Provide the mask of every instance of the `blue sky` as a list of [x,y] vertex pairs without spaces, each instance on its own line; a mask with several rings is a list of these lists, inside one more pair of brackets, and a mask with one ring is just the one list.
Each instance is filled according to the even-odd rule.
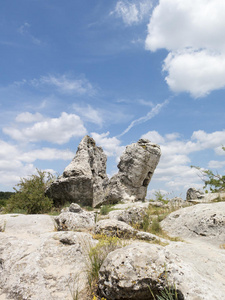
[[152,197],[155,190],[161,190],[169,195],[185,197],[186,190],[192,186],[199,188],[203,186],[197,172],[189,167],[195,165],[205,168],[210,168],[219,173],[225,173],[225,157],[220,145],[225,145],[224,117],[225,57],[225,2],[221,0],[123,0],[119,1],[91,0],[64,1],[56,0],[2,0],[0,6],[0,118],[1,122],[0,139],[0,190],[10,190],[23,177],[35,173],[36,168],[61,174],[74,156],[78,145],[83,136],[87,134],[93,137],[108,155],[108,164],[107,171],[110,176],[117,171],[116,165],[125,146],[144,137],[161,146],[162,156],[149,187],[148,197]]

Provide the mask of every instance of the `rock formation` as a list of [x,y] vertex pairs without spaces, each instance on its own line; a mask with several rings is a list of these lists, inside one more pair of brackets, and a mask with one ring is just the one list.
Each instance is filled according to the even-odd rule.
[[58,206],[67,202],[71,203],[73,202],[78,203],[84,206],[90,206],[97,207],[105,203],[116,203],[121,200],[137,201],[144,200],[147,192],[147,188],[159,160],[161,154],[159,146],[151,143],[145,139],[141,139],[136,143],[127,146],[125,151],[122,155],[118,165],[119,171],[117,175],[113,176],[109,182],[106,172],[106,156],[101,147],[97,147],[93,138],[85,136],[79,145],[76,155],[72,161],[65,169],[62,175],[54,182],[50,186],[46,191],[46,195],[53,199],[55,205]]
[[188,200],[198,199],[202,199],[204,197],[204,193],[201,191],[195,188],[189,188],[187,191],[186,196],[186,200],[187,200],[190,201]]
[[77,230],[77,231],[85,229],[92,229],[95,223],[95,213],[93,212],[88,212],[82,209],[81,208],[78,204],[72,203],[68,209],[69,210],[64,209],[58,217],[57,215],[54,219],[56,224],[56,229],[59,231]]
[[186,195],[186,200],[191,203],[191,202],[196,203],[208,203],[213,202],[224,201],[225,199],[225,192],[211,193],[205,193],[201,191],[194,188],[189,188]]
[[144,201],[147,192],[147,188],[156,167],[159,161],[161,154],[160,147],[156,144],[150,143],[150,141],[146,139],[141,139],[136,143],[134,143],[126,147],[125,151],[122,155],[118,164],[119,172],[111,178],[107,188],[106,196],[106,200],[110,203],[116,203],[121,200],[136,201]]
[[106,172],[106,164],[107,158],[101,147],[97,147],[93,138],[85,136],[79,145],[76,155],[70,164],[65,169],[62,176],[61,176],[54,182],[51,185],[46,192],[47,196],[53,199],[55,205],[60,205],[67,202],[71,203],[74,202],[86,206],[94,206],[94,207],[103,202],[104,193],[104,189],[108,182],[108,178]]
[[[16,214],[0,215],[0,299],[42,300],[46,299],[65,300],[75,299],[76,294],[79,300],[87,300],[95,298],[91,293],[89,284],[91,267],[93,262],[89,260],[93,246],[97,246],[101,263],[98,281],[98,297],[104,297],[108,300],[137,300],[152,299],[149,288],[154,292],[155,296],[169,286],[178,292],[177,300],[219,300],[224,299],[225,291],[225,267],[225,244],[225,222],[224,218],[225,202],[220,203],[200,204],[178,210],[169,215],[161,224],[170,235],[178,235],[186,241],[175,242],[163,239],[148,232],[140,231],[121,221],[110,219],[101,220],[95,224],[93,220],[94,213],[84,211],[79,205],[72,203],[69,208],[64,209],[60,217],[54,217],[61,220],[61,227],[55,226],[52,217],[47,215],[22,215]],[[142,207],[147,203],[135,202],[115,205],[122,210],[126,210],[129,204],[129,213],[132,206],[135,213],[139,213],[133,208]],[[116,246],[116,240],[104,236],[122,237]],[[158,241],[161,245],[151,244]],[[78,230],[87,232],[74,232]],[[64,229],[72,231],[60,231]],[[93,239],[92,233],[96,234]],[[103,256],[104,252],[108,257]]]
[[169,232],[170,235],[179,236],[186,239],[199,237],[205,240],[209,240],[217,244],[225,242],[225,213],[224,215],[225,207],[225,202],[219,202],[217,203],[200,204],[189,207],[183,208],[170,214],[166,219],[162,221],[162,225],[165,230]]

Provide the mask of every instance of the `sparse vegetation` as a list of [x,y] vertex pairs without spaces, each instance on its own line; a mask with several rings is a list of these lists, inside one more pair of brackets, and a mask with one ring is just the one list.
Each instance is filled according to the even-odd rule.
[[[206,169],[204,169],[200,167],[195,166],[191,166],[191,168],[194,168],[198,170],[200,174],[200,176],[204,183],[203,189],[206,189],[208,186],[210,190],[210,192],[214,193],[215,192],[220,192],[225,191],[225,175],[215,174],[212,170]],[[225,147],[223,145],[222,150],[225,151]],[[205,191],[208,192],[208,190]]]
[[99,271],[103,262],[108,254],[118,248],[120,248],[124,246],[125,245],[122,240],[116,237],[109,237],[105,235],[95,235],[94,238],[99,240],[99,242],[96,246],[92,247],[90,247],[88,252],[87,269],[88,281],[90,290],[90,294],[92,294],[94,298],[92,299],[98,299],[96,295],[97,285],[98,280],[99,276]]
[[35,214],[40,213],[45,213],[51,210],[53,204],[52,200],[45,196],[45,192],[46,188],[52,181],[53,177],[50,173],[43,171],[37,170],[37,175],[32,175],[28,178],[22,178],[18,184],[17,183],[17,187],[18,188],[14,187],[15,192],[9,199],[6,206],[5,211],[7,212]]

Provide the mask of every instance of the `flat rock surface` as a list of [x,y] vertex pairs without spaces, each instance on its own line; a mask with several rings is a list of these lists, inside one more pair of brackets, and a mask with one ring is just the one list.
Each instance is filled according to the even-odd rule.
[[0,215],[0,224],[4,223],[4,231],[0,233],[0,299],[18,299],[23,300],[27,299],[38,300],[44,300],[49,299],[51,300],[72,299],[71,291],[80,290],[80,299],[86,299],[86,296],[82,296],[86,289],[87,280],[85,271],[86,267],[86,254],[84,249],[90,244],[95,243],[90,234],[79,232],[56,232],[54,222],[51,216],[43,215],[17,215]]
[[173,236],[178,236],[187,240],[188,239],[198,238],[199,239],[219,245],[225,242],[225,202],[217,202],[219,203],[199,204],[193,206],[180,209],[170,214],[166,219],[161,222],[163,229]]

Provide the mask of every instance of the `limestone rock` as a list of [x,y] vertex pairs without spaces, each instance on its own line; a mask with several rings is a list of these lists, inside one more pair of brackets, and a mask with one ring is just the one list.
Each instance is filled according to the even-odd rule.
[[204,197],[204,193],[202,191],[198,190],[195,188],[190,188],[187,190],[186,199],[186,200],[190,201],[188,200],[198,199],[202,199]]
[[141,224],[143,221],[143,219],[146,214],[146,209],[142,207],[132,207],[125,210],[116,210],[109,212],[109,218],[112,219],[116,219],[116,220],[124,222],[130,225]]
[[193,206],[180,209],[172,213],[165,219],[161,222],[163,229],[167,231],[171,235],[179,236],[183,238],[201,238],[205,240],[210,240],[215,243],[221,243],[225,241],[225,202],[220,202],[216,203],[202,204],[197,204]]
[[103,234],[109,236],[115,236],[121,238],[131,238],[136,236],[136,232],[137,232],[134,228],[124,222],[119,221],[112,219],[113,220],[106,219],[108,220],[102,220],[96,223],[95,228],[95,230],[94,230],[96,234]]
[[[187,198],[188,202],[193,203],[206,203],[215,202],[224,201],[225,199],[225,194],[224,192],[212,193],[204,193],[197,190],[197,192],[196,193],[194,189],[190,189],[187,191]],[[190,193],[189,191],[190,190]]]
[[[110,300],[119,299],[123,299],[144,300],[151,299],[151,294],[149,288],[154,292],[161,290],[170,283],[172,286],[172,281],[169,277],[166,283],[165,267],[163,266],[167,263],[170,271],[169,263],[171,259],[168,253],[161,246],[146,244],[148,243],[136,243],[114,251],[109,254],[101,267],[99,274],[99,286],[98,286],[102,296]],[[173,267],[177,272],[182,273],[178,266],[173,265]],[[184,299],[181,293],[179,293],[179,299]],[[178,284],[176,288],[179,288]]]
[[56,229],[59,231],[75,230],[92,229],[95,223],[95,213],[93,212],[88,212],[82,209],[78,204],[72,203],[69,208],[69,211],[63,211],[60,215],[55,217],[54,219],[56,224]]
[[[152,299],[149,288],[154,292],[159,292],[166,287],[171,286],[176,288],[178,295],[178,300],[182,299],[189,300],[206,300],[210,299],[219,300],[223,299],[224,295],[224,269],[220,262],[221,258],[224,259],[221,250],[209,249],[213,251],[207,252],[205,245],[190,245],[186,243],[172,243],[165,247],[148,243],[138,242],[109,253],[102,266],[99,273],[99,289],[102,297],[106,297],[109,300],[127,300],[131,299],[136,300],[143,300]],[[200,255],[202,251],[204,256]]]
[[134,143],[126,147],[125,151],[122,155],[119,162],[118,166],[119,170],[118,173],[111,178],[106,192],[106,200],[111,203],[116,203],[121,200],[136,201],[144,201],[147,192],[147,188],[156,167],[159,161],[161,154],[160,147],[146,139],[141,139],[136,143]]
[[54,223],[51,217],[46,215],[14,215],[1,216],[6,222],[5,231],[0,233],[0,299],[42,300],[47,299],[61,300],[62,299],[69,300],[73,298],[71,294],[70,289],[79,291],[79,299],[89,299],[85,295],[87,288],[87,276],[85,272],[86,266],[86,247],[84,243],[96,244],[91,235],[87,233],[63,232],[54,232]]
[[85,136],[79,145],[76,155],[70,164],[65,169],[62,176],[61,176],[47,189],[46,194],[53,199],[55,205],[60,205],[66,202],[73,202],[81,204],[85,206],[97,206],[102,203],[104,196],[104,189],[108,182],[108,178],[106,172],[106,162],[107,158],[101,147],[97,147],[93,138]]

